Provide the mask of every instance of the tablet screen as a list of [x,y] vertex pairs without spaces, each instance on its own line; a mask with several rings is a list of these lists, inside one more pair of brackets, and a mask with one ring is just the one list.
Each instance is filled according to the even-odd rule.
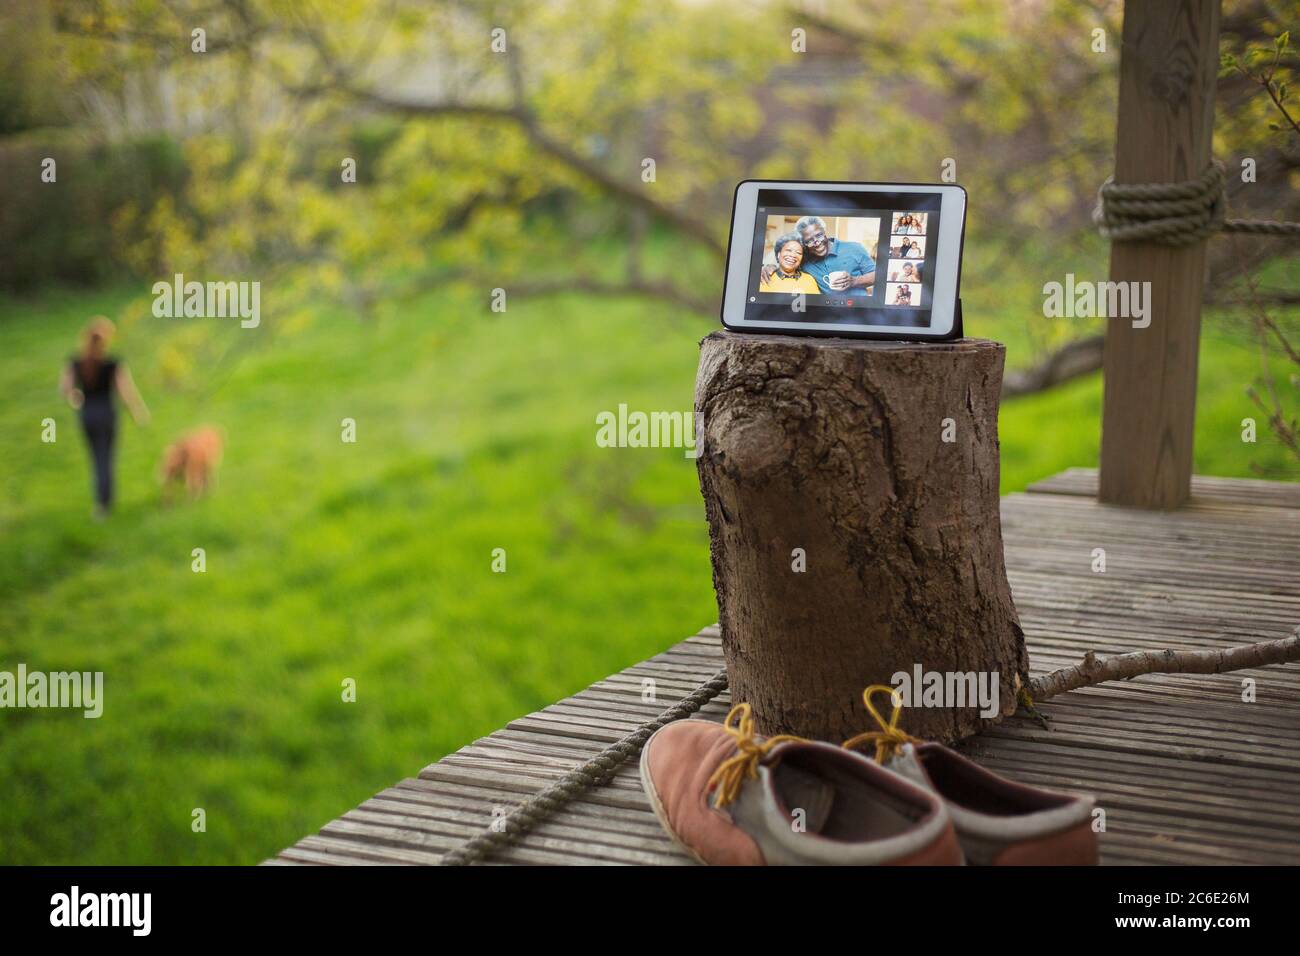
[[[759,189],[745,315],[746,320],[799,321],[924,328],[929,325],[937,262],[937,240],[942,197],[936,193],[844,192],[773,189]],[[802,293],[801,310],[791,298]]]

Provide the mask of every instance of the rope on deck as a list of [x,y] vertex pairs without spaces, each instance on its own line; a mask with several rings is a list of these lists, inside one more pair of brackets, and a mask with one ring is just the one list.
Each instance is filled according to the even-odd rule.
[[536,826],[587,789],[604,783],[630,758],[639,755],[651,735],[665,725],[693,714],[728,687],[728,678],[724,669],[680,701],[577,768],[567,773],[556,782],[527,800],[503,818],[497,819],[483,831],[445,854],[439,863],[444,866],[465,865],[483,861],[494,853],[514,843]]
[[1218,231],[1288,237],[1300,237],[1300,223],[1265,220],[1226,219],[1225,167],[1215,160],[1198,179],[1180,183],[1116,184],[1111,176],[1101,187],[1093,219],[1102,235],[1110,241],[1146,241],[1175,246],[1191,245]]

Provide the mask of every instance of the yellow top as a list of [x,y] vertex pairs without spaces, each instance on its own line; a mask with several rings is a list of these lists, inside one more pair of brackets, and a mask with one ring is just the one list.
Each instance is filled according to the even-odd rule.
[[801,270],[792,276],[777,269],[767,281],[761,282],[759,291],[774,293],[796,293],[819,294],[821,290],[813,276]]

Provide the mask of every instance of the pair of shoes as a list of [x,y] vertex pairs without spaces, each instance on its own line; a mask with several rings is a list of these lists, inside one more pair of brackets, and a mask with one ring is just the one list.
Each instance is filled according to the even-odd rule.
[[[756,735],[749,704],[735,705],[722,725],[702,720],[677,721],[662,728],[649,739],[641,756],[641,779],[657,818],[676,843],[699,862],[716,865],[787,865],[810,864],[865,865],[1096,865],[1097,841],[1091,826],[1093,798],[1027,786],[997,776],[940,744],[920,742],[897,727],[901,703],[893,689],[879,684],[864,691],[864,702],[881,727],[837,746],[786,735],[766,738]],[[887,721],[876,710],[870,697],[880,691],[893,695],[894,711]],[[865,743],[876,743],[875,762],[855,749]]]

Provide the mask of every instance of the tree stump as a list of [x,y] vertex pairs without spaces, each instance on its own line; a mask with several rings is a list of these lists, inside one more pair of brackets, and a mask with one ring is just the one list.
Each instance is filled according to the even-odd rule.
[[1020,688],[1028,679],[1027,654],[1005,571],[1000,523],[997,418],[1005,347],[973,338],[947,343],[899,343],[718,332],[703,339],[696,388],[698,470],[709,523],[713,572],[732,700],[750,702],[759,731],[837,741],[875,727],[861,703],[862,690],[870,684],[892,684],[895,673],[941,675],[948,689],[957,689],[957,675],[997,675],[996,714],[982,717],[980,706],[955,706],[951,694],[935,707],[914,694],[899,726],[918,737],[948,741],[960,739],[1014,711]]

